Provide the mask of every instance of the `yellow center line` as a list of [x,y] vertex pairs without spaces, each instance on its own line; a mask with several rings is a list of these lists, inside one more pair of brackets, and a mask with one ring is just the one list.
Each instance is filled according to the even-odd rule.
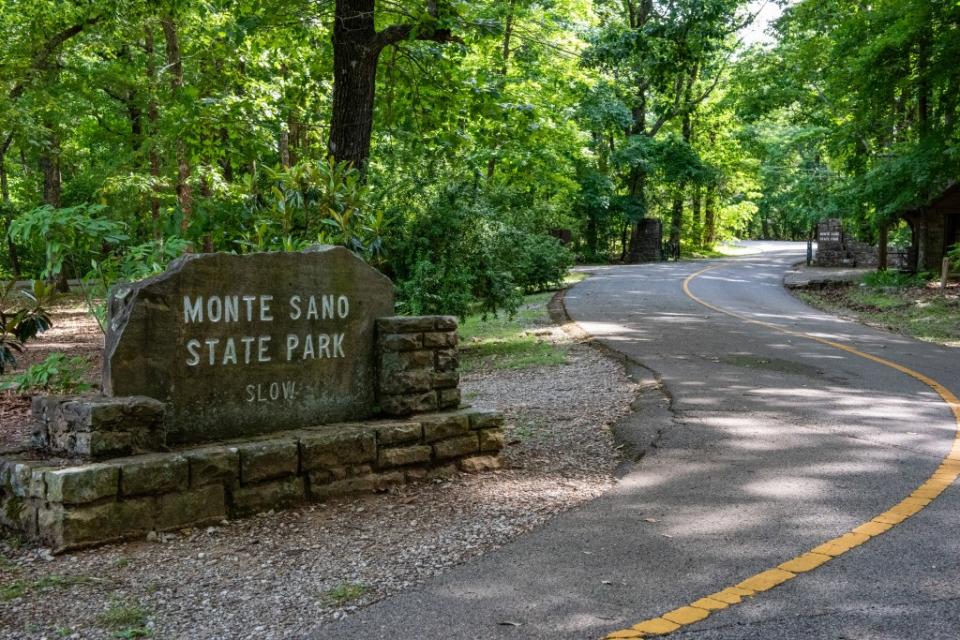
[[918,380],[933,389],[952,410],[957,427],[957,433],[950,451],[935,472],[911,494],[889,509],[851,530],[775,567],[753,575],[735,585],[705,596],[689,604],[642,621],[628,628],[608,633],[607,639],[643,638],[670,634],[685,626],[701,621],[711,615],[795,578],[800,574],[813,570],[874,537],[881,535],[923,509],[941,494],[960,474],[960,399],[936,380],[900,364],[859,350],[848,345],[762,321],[706,302],[690,291],[689,284],[705,272],[726,266],[719,264],[699,270],[685,279],[682,286],[685,294],[694,301],[714,311],[788,335],[814,341],[892,368]]

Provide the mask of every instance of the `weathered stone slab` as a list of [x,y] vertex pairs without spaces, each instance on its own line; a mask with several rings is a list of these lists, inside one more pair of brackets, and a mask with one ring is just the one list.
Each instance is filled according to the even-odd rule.
[[459,407],[461,400],[461,393],[459,388],[447,388],[438,391],[438,407],[441,409],[447,409]]
[[211,484],[206,486],[181,493],[173,493],[160,496],[158,500],[158,509],[156,519],[156,527],[161,530],[170,529],[176,529],[188,526],[198,526],[220,521],[226,516],[225,490],[222,485]]
[[231,446],[220,446],[189,450],[183,454],[189,460],[190,482],[190,487],[198,487],[213,483],[221,483],[229,487],[239,481],[239,451],[237,447]]
[[398,395],[385,395],[380,398],[381,407],[384,413],[395,416],[404,416],[422,412],[437,410],[438,404],[438,396],[436,391],[432,390],[430,391],[416,394]]
[[189,476],[189,469],[186,457],[174,454],[151,454],[133,458],[116,460],[115,463],[121,466],[121,491],[124,496],[142,495],[182,491],[187,488]]
[[469,420],[468,416],[464,414],[453,413],[451,414],[440,414],[425,416],[420,420],[424,431],[424,438],[426,442],[432,442],[467,433],[469,429]]
[[427,331],[433,331],[435,327],[436,316],[394,316],[378,319],[378,329],[383,333],[419,333]]
[[422,463],[430,461],[432,456],[432,448],[427,445],[414,445],[416,446],[393,448],[385,448],[380,450],[378,458],[378,467],[391,467]]
[[498,457],[489,455],[484,455],[480,456],[474,456],[462,459],[457,462],[457,465],[460,470],[469,473],[478,473],[486,471],[496,470],[501,468],[501,462]]
[[292,438],[257,441],[243,444],[238,446],[240,457],[240,478],[243,484],[253,483],[296,474],[299,468],[299,454],[297,440]]
[[115,397],[35,396],[32,403],[34,425],[32,439],[33,446],[58,455],[99,458],[160,450],[165,446],[164,404],[152,398],[142,396],[128,397]]
[[47,501],[69,504],[78,504],[92,502],[117,495],[119,486],[119,467],[107,464],[92,464],[49,471],[45,472],[46,494]]
[[266,253],[241,256],[222,254],[187,255],[173,263],[164,274],[113,290],[109,305],[109,322],[104,361],[104,391],[113,396],[143,395],[167,403],[167,444],[189,443],[246,436],[297,427],[366,418],[373,412],[376,386],[375,320],[393,314],[393,283],[344,248],[327,246],[300,253]]
[[319,482],[315,483],[311,480],[310,492],[313,499],[320,499],[360,492],[382,491],[392,485],[404,483],[407,476],[401,471],[391,471],[378,474],[372,474],[324,483]]
[[397,423],[389,423],[375,426],[376,431],[379,445],[392,445],[405,443],[418,442],[422,436],[422,428],[419,422],[401,422]]
[[247,514],[277,509],[300,503],[306,500],[305,482],[303,477],[297,476],[238,488],[233,491],[233,503],[232,514],[246,515]]
[[305,432],[300,438],[300,445],[303,468],[307,470],[322,468],[333,468],[348,464],[359,464],[376,460],[376,443],[374,431],[346,427],[334,429]]
[[500,427],[503,423],[503,415],[497,412],[491,411],[469,411],[470,429],[482,429]]
[[479,439],[480,451],[485,452],[498,452],[504,448],[505,442],[505,436],[502,430],[498,428],[492,428],[488,429],[483,429],[478,431]]
[[460,436],[437,442],[433,445],[435,458],[439,460],[464,456],[471,455],[478,452],[479,445],[477,434],[471,433],[466,435]]

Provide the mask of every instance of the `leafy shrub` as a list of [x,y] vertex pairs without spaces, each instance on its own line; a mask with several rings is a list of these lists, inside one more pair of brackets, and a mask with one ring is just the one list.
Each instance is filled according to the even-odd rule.
[[421,259],[414,265],[409,276],[398,284],[398,293],[404,313],[412,315],[426,315],[438,313],[445,313],[462,316],[467,314],[473,302],[472,290],[472,275],[466,266],[446,261],[439,265],[427,259]]
[[495,223],[489,223],[487,227],[488,241],[495,255],[496,262],[504,269],[510,272],[515,283],[527,293],[531,293],[561,286],[563,280],[573,263],[573,255],[559,240],[550,236],[530,233]]
[[105,246],[116,246],[127,240],[123,224],[101,216],[106,207],[100,205],[81,204],[76,206],[57,209],[47,205],[32,210],[17,217],[10,223],[9,236],[13,241],[29,246],[45,247],[45,267],[40,276],[46,279],[64,275],[64,269],[68,264],[79,270],[79,265],[86,265],[91,257],[101,254]]
[[948,248],[947,256],[949,259],[951,268],[955,270],[960,270],[960,243],[957,243]]
[[893,270],[871,272],[864,275],[863,284],[868,287],[875,288],[900,288],[924,286],[930,278],[929,274],[923,273],[905,273]]
[[4,284],[0,296],[0,374],[3,374],[7,366],[16,366],[16,358],[13,352],[22,353],[26,342],[52,326],[51,320],[43,305],[53,299],[54,295],[53,287],[40,281],[34,281],[32,290],[28,291],[17,287],[15,280]]
[[106,300],[110,288],[119,282],[130,282],[143,279],[162,272],[170,262],[189,250],[190,242],[182,237],[174,236],[163,239],[153,240],[126,248],[121,252],[113,253],[100,260],[91,260],[91,270],[81,279],[81,287],[88,309],[97,320],[101,330],[105,332]]
[[519,307],[523,292],[532,292],[560,284],[573,261],[572,254],[554,238],[530,232],[496,221],[497,211],[482,193],[470,187],[452,185],[406,226],[403,241],[397,244],[393,262],[401,307],[404,312],[418,314],[444,313],[464,316],[476,307],[483,313],[494,313],[501,308],[511,314]]
[[14,377],[12,385],[8,383],[5,387],[9,388],[16,387],[20,392],[35,391],[45,391],[59,393],[74,393],[89,390],[92,386],[84,380],[90,368],[90,363],[88,359],[81,356],[67,357],[61,353],[50,354],[43,362],[28,367],[24,373]]
[[384,236],[392,221],[370,206],[370,187],[363,181],[361,173],[344,162],[338,163],[331,158],[320,162],[305,161],[288,168],[264,169],[256,194],[250,198],[249,207],[256,217],[252,225],[253,231],[239,241],[242,250],[298,250],[315,243],[343,245],[377,266],[384,258]]

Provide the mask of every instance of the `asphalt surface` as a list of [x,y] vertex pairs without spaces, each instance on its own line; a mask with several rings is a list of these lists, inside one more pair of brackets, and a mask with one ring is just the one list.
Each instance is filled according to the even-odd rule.
[[[657,433],[656,444],[605,496],[554,519],[547,526],[426,583],[313,632],[310,637],[415,639],[594,638],[684,605],[795,556],[867,520],[906,497],[935,470],[955,439],[955,424],[949,409],[929,387],[892,369],[812,341],[786,335],[704,308],[681,291],[684,278],[716,262],[682,262],[595,268],[592,277],[568,291],[565,302],[570,317],[601,342],[656,373],[666,398],[662,408],[634,416],[648,433]],[[960,493],[954,485],[919,514],[818,569],[672,634],[677,638],[960,638]],[[954,350],[918,342],[834,318],[803,305],[782,288],[782,274],[805,254],[803,244],[765,243],[761,255],[727,260],[690,282],[691,292],[706,302],[760,320],[845,343],[915,369],[960,394],[960,360]]]

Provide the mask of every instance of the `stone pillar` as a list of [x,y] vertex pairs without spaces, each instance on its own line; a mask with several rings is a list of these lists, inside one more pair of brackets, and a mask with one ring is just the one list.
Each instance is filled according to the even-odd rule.
[[378,382],[377,398],[382,413],[392,416],[401,416],[415,413],[456,408],[460,403],[457,342],[457,319],[451,316],[398,316],[377,319]]
[[645,218],[639,221],[639,229],[638,258],[640,262],[655,262],[661,260],[662,250],[662,224],[660,220],[652,218]]

